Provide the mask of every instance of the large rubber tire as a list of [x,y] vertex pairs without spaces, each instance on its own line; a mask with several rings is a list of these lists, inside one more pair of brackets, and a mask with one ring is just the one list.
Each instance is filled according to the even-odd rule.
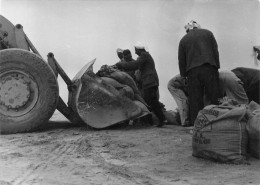
[[37,55],[28,51],[20,49],[8,49],[0,51],[0,134],[7,134],[33,131],[47,123],[50,118],[53,114],[56,108],[59,95],[59,90],[57,80],[54,73],[45,61]]

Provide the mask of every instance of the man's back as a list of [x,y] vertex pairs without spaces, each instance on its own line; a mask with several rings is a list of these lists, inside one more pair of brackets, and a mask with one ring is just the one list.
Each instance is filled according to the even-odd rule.
[[236,75],[243,83],[243,84],[245,91],[249,91],[253,88],[260,85],[260,70],[256,69],[242,67],[238,67],[232,70],[231,71],[236,74]]
[[139,67],[139,69],[141,73],[141,77],[143,82],[142,83],[143,88],[147,88],[153,86],[157,86],[159,85],[159,81],[156,69],[155,68],[155,64],[153,59],[151,55],[147,52],[144,52],[138,57],[137,61],[141,63]]
[[217,43],[211,31],[204,29],[195,29],[191,30],[181,39],[179,47],[179,62],[183,64],[183,68],[185,68],[185,72],[187,72],[191,69],[202,65],[207,63],[218,68],[220,67],[219,62],[219,56]]

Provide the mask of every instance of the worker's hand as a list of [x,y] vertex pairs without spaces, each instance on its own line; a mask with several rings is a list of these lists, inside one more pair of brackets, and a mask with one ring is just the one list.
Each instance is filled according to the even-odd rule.
[[77,88],[76,84],[71,84],[73,85],[68,85],[67,87],[69,92],[70,90],[70,92],[76,89]]
[[115,65],[117,64],[113,65],[109,66],[109,67],[114,69],[118,69],[119,68]]
[[122,63],[120,62],[116,63],[115,65],[118,69],[122,69]]

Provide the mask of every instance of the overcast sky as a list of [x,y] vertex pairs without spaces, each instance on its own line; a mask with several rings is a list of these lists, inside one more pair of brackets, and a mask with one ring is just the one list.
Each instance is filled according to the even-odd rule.
[[[195,20],[204,28],[211,30],[214,34],[219,46],[221,70],[228,70],[240,66],[258,68],[255,63],[252,47],[255,45],[260,45],[260,4],[259,0],[106,0],[20,0],[0,0],[0,13],[15,25],[19,23],[23,25],[25,32],[42,56],[46,59],[47,52],[53,52],[57,60],[71,79],[88,61],[97,58],[94,68],[95,73],[101,65],[107,64],[109,65],[118,62],[116,51],[117,48],[128,49],[132,50],[133,58],[137,57],[134,53],[134,44],[139,41],[147,45],[150,53],[154,58],[160,81],[160,89],[161,101],[165,104],[167,109],[175,110],[176,104],[167,89],[167,82],[174,76],[179,73],[178,62],[178,48],[179,40],[185,35],[184,25],[191,20]],[[60,93],[63,98],[67,100],[67,88],[60,78],[59,80],[60,88]]]

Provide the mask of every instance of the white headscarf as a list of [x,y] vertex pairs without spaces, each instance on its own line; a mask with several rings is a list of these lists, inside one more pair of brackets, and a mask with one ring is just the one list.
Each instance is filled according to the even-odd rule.
[[123,53],[123,50],[119,48],[115,51],[118,53]]
[[186,31],[191,30],[195,28],[201,28],[201,26],[195,21],[191,20],[188,24],[187,22],[187,26],[186,24],[184,27]]
[[133,46],[137,49],[146,49],[144,50],[148,51],[148,47],[146,47],[143,43],[139,42],[138,42]]

